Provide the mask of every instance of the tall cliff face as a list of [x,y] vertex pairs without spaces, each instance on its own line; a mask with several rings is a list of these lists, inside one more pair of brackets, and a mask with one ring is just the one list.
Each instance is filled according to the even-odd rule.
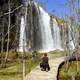
[[[47,52],[52,51],[57,49],[62,50],[64,49],[62,45],[63,44],[64,44],[63,40],[62,39],[63,36],[61,36],[61,29],[58,24],[57,20],[49,15],[43,8],[36,3],[35,2],[31,2],[25,5],[28,5],[24,8],[26,9],[25,13],[21,18],[20,32],[19,45],[19,51],[23,52],[23,50],[28,51],[32,51]],[[73,47],[73,40],[71,43],[69,42],[72,47]],[[69,36],[71,35],[69,31]],[[72,37],[67,37],[70,38]]]

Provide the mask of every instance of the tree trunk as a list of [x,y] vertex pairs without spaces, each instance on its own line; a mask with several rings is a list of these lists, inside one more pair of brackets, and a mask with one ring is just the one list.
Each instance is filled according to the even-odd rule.
[[1,67],[3,67],[3,66],[4,62],[3,64],[4,53],[3,55],[4,49],[4,16],[3,18],[3,22],[2,33],[2,38],[1,49]]
[[9,52],[9,44],[10,32],[10,15],[11,9],[10,4],[10,0],[8,1],[9,9],[9,14],[8,18],[9,20],[8,29],[8,33],[7,46],[7,51],[5,57],[5,61],[4,64],[5,62],[5,66],[6,68],[6,64]]
[[26,73],[26,69],[25,71],[26,68],[26,64],[25,55],[25,49],[24,42],[24,38],[23,40],[23,80],[25,80]]

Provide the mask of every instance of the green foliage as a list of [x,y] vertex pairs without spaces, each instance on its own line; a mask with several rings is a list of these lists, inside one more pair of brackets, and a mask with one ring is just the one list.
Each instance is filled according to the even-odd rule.
[[65,51],[56,50],[51,52],[50,53],[51,58],[56,58],[65,56]]
[[65,24],[67,22],[65,20],[58,18],[57,17],[57,21],[59,25]]
[[79,68],[78,73],[77,70],[77,61],[71,61],[70,60],[69,65],[67,73],[66,71],[65,67],[66,69],[66,64],[62,65],[62,66],[59,70],[59,80],[73,80],[71,79],[73,75],[74,76],[75,76],[76,79],[74,80],[79,80],[80,78],[80,67],[79,69],[80,66],[80,61],[78,61],[78,65],[79,63],[78,68]]
[[[17,53],[13,50],[9,52],[8,62],[7,62],[7,67],[6,68],[0,68],[0,80],[22,80],[22,55],[23,55],[23,53]],[[26,74],[29,73],[31,70],[34,69],[39,63],[40,62],[40,58],[42,54],[38,54],[35,56],[35,58],[32,57],[32,53],[25,53],[26,55],[25,55],[27,58],[25,59],[26,60]],[[15,57],[15,58],[14,58]],[[13,58],[14,58],[14,59]]]

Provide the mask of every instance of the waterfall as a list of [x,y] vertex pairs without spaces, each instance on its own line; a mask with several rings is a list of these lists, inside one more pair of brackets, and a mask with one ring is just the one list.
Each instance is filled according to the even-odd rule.
[[21,18],[20,30],[20,34],[19,43],[19,51],[22,52],[23,52],[23,48],[26,52],[27,48],[26,50],[26,43],[27,45],[26,40],[25,27],[25,21],[23,15]]
[[42,50],[40,51],[44,52],[48,52],[53,50],[53,40],[50,26],[50,18],[49,14],[44,11],[40,6],[39,9],[39,23],[40,27],[39,25],[41,34],[42,44]]
[[[24,7],[28,10],[25,11],[26,14],[25,15],[21,17],[20,33],[19,42],[19,51],[22,52],[23,52],[23,49],[25,49],[25,51],[32,51],[45,52],[49,52],[57,49],[62,50],[63,50],[62,45],[63,42],[61,40],[60,28],[56,19],[52,17],[52,18],[51,20],[51,16],[40,6],[36,3],[35,2],[32,2],[27,4],[28,6]],[[69,42],[69,46],[73,46],[71,47],[74,48],[73,41],[71,41]],[[69,39],[71,40],[71,32],[69,29]]]
[[69,49],[74,49],[75,47],[75,39],[74,41],[75,36],[74,32],[69,24],[68,29],[68,34],[69,44],[68,42]]
[[57,22],[55,18],[52,19],[53,23],[52,30],[53,28],[52,32],[53,30],[52,35],[53,33],[53,39],[54,49],[56,50],[57,49],[62,50],[61,44],[61,40],[60,29]]

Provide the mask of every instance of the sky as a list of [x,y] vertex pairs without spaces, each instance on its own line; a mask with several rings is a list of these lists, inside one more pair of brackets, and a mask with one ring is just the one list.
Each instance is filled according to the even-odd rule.
[[[53,15],[63,18],[65,14],[65,5],[67,1],[68,0],[34,0],[32,1],[37,1],[38,2],[42,5],[43,5],[47,12],[51,14],[55,14]],[[69,11],[66,7],[66,13],[70,12]],[[29,0],[27,0],[22,0],[22,2],[25,2]]]
[[66,10],[66,14],[68,11],[68,9],[66,9],[65,8],[66,0],[38,0],[39,2],[43,4],[46,9],[49,13],[54,14],[57,16],[62,18],[65,14],[65,10]]

